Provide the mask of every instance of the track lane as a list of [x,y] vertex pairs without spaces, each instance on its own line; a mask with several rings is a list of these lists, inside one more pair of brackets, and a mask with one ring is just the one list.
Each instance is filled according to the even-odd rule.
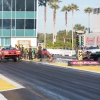
[[[96,99],[100,97],[99,95],[100,91],[100,81],[98,80],[100,76],[98,75],[100,74],[93,74],[82,72],[76,70],[68,69],[66,67],[66,70],[62,68],[52,67],[45,65],[35,63],[31,62],[24,62],[16,63],[16,66],[13,65],[13,62],[7,62],[7,64],[5,63],[4,62],[2,67],[3,71],[7,72],[7,75],[9,72],[9,77],[10,77],[16,80],[25,86],[26,86],[26,88],[34,92],[33,90],[41,91],[40,94],[45,96],[44,97],[45,99],[48,98],[52,98],[52,100],[53,100],[52,96],[53,95],[52,93],[55,93],[56,96],[59,95],[59,97],[53,99],[58,100],[60,100],[57,98],[61,98],[63,97],[68,99],[69,98],[74,98],[73,100],[75,100],[75,98],[84,98],[88,100],[90,98]],[[46,96],[46,92],[47,90],[49,95],[51,93],[52,95],[48,96]],[[32,88],[31,90],[30,87],[27,85],[30,85]],[[13,75],[14,75],[14,77],[10,76]],[[37,88],[33,88],[34,86]],[[64,99],[59,99],[62,100]],[[50,92],[51,91],[53,92]],[[67,94],[69,95],[66,95]]]

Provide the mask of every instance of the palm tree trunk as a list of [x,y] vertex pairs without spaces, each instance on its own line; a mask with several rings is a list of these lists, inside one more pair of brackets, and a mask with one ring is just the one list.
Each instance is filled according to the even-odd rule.
[[53,12],[53,45],[54,43],[54,10]]
[[90,13],[88,13],[88,31],[90,34]]
[[66,30],[66,37],[67,35],[67,17],[68,15],[66,11],[65,13],[65,18]]
[[65,44],[65,36],[63,40],[64,42]]
[[55,39],[55,43],[56,41],[56,10],[55,8],[54,17],[55,17],[54,20],[54,29]]
[[73,32],[74,20],[74,10],[72,10],[72,51],[73,49]]
[[53,45],[55,41],[56,43],[56,24],[55,26],[56,22],[56,9],[54,9],[53,14]]
[[46,5],[45,3],[44,10],[44,48],[46,48]]

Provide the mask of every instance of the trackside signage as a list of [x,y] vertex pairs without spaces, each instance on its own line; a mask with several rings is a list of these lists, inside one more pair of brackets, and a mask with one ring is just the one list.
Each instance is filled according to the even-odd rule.
[[93,45],[94,45],[95,39],[95,37],[91,38],[87,37],[86,40],[86,44]]
[[100,45],[100,37],[98,36],[96,40],[97,45]]
[[91,33],[89,34],[85,34],[85,38],[84,41],[85,39],[84,43],[86,44],[84,44],[86,47],[93,46],[93,47],[100,46],[100,33]]
[[83,65],[100,65],[100,63],[97,61],[69,61],[68,64],[69,66],[80,65],[78,66]]
[[31,41],[29,40],[18,40],[17,43],[23,45],[25,47],[27,47],[31,46]]

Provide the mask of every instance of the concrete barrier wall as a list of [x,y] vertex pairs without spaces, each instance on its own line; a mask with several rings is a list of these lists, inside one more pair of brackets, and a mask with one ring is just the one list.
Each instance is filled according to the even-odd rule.
[[76,50],[71,50],[59,49],[47,49],[51,54],[58,55],[67,56],[71,56],[76,54],[75,51]]
[[65,59],[61,58],[57,58],[53,61],[56,62],[67,63],[69,62],[67,61],[72,61],[72,59]]

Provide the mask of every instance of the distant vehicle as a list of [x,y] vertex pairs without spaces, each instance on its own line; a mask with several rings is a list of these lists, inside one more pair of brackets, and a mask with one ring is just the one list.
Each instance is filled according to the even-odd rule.
[[0,54],[1,52],[1,60],[7,59],[7,60],[11,59],[15,62],[18,60],[16,59],[20,60],[21,53],[20,50],[15,49],[17,48],[11,47],[3,47],[5,48],[1,49]]
[[51,52],[47,51],[47,49],[43,49],[42,52],[43,57],[50,57],[50,53]]
[[100,50],[98,47],[94,47],[90,46],[92,47],[87,47],[84,51],[84,52],[88,52],[87,51],[92,53],[99,52]]
[[84,50],[83,51],[83,56],[82,54],[83,58],[84,59],[90,59],[90,55],[93,53],[100,52],[100,49],[98,47],[94,47],[90,46],[92,47],[88,47]]
[[96,53],[91,53],[90,55],[90,59],[93,59],[95,61],[99,61],[100,63],[100,52],[94,52]]

